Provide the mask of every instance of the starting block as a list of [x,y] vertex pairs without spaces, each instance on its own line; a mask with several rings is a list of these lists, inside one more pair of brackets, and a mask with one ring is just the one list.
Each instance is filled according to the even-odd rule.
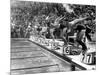
[[94,51],[91,50],[93,49],[90,50],[89,49],[85,55],[84,57],[83,55],[82,62],[89,65],[90,64],[91,64],[95,65],[96,63],[96,52]]
[[63,49],[63,54],[65,54],[69,55],[71,51],[71,45],[67,45],[69,46],[65,46]]
[[96,63],[96,47],[94,42],[88,42],[87,45],[88,49],[85,55],[86,56],[83,56],[82,62],[89,65],[90,64],[91,64],[95,65]]
[[52,47],[51,45],[52,49],[57,50],[63,50],[64,43],[65,42],[56,40],[52,42]]
[[66,45],[68,46],[64,46],[63,49],[63,54],[66,55],[79,55],[81,53],[81,49],[80,48],[74,47],[71,45]]

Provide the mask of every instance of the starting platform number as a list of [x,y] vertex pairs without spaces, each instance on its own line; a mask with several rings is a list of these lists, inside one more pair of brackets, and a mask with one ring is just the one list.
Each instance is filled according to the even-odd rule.
[[72,47],[64,47],[64,54],[70,54],[71,48]]

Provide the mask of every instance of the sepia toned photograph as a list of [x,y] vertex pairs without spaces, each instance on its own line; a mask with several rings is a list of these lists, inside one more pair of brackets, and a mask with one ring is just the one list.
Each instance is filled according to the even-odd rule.
[[96,5],[77,4],[67,3],[42,2],[32,1],[11,0],[10,0],[10,31],[11,37],[10,44],[11,42],[10,55],[10,74],[13,75],[19,75],[32,74],[41,73],[60,72],[66,72],[79,71],[96,70]]

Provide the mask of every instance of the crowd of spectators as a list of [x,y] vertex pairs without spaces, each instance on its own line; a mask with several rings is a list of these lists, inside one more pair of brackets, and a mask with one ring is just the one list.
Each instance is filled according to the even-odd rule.
[[[63,4],[59,3],[49,3],[33,2],[35,3],[30,2],[26,2],[22,1],[23,2],[17,2],[16,6],[11,6],[11,38],[29,38],[30,36],[30,32],[32,31],[32,27],[37,26],[41,26],[41,27],[43,26],[50,25],[55,22],[55,19],[56,21],[59,17],[63,17],[63,19],[61,20],[59,20],[59,24],[62,24],[62,22],[65,26],[67,22],[70,22],[81,16],[82,17],[87,17],[87,18],[84,23],[85,26],[85,23],[89,25],[88,26],[92,29],[93,34],[94,33],[96,32],[96,6],[85,5],[81,5],[69,4],[71,10],[72,8],[74,12],[72,12],[70,13],[65,10],[65,7],[63,7]],[[83,24],[83,22],[79,22],[78,24]]]

